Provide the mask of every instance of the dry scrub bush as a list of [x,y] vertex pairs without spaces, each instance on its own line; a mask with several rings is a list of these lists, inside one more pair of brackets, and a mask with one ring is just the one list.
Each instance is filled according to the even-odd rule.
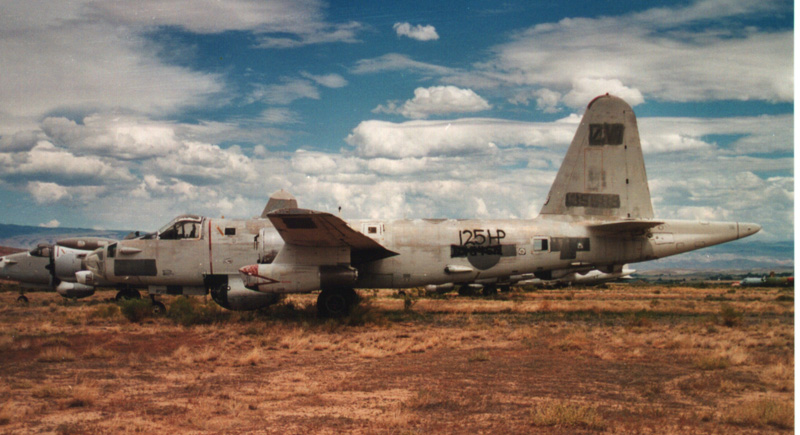
[[581,428],[593,430],[602,430],[606,428],[606,423],[595,408],[587,405],[580,405],[562,401],[553,401],[535,405],[531,411],[531,424],[535,426],[553,426],[563,428]]
[[702,370],[712,370],[725,369],[731,365],[731,361],[727,357],[720,355],[709,355],[698,358],[695,362],[696,367]]
[[266,358],[262,349],[258,347],[255,347],[246,354],[241,357],[237,360],[237,365],[244,366],[248,365],[251,366],[256,366],[262,363]]
[[2,335],[4,336],[0,336],[0,351],[6,351],[11,349],[14,342],[14,338],[10,336]]
[[101,346],[96,346],[91,348],[84,352],[83,358],[88,359],[110,359],[116,355],[113,351]]
[[438,346],[442,343],[442,337],[438,335],[416,334],[388,334],[380,330],[363,333],[356,335],[353,339],[345,343],[346,348],[359,356],[366,358],[380,358],[409,353],[420,353]]
[[758,399],[747,400],[739,404],[728,409],[722,419],[729,423],[746,426],[762,427],[772,426],[783,429],[792,429],[794,426],[794,410],[793,404],[788,401],[767,397]]
[[40,352],[39,356],[37,357],[37,361],[42,362],[60,362],[73,361],[76,357],[74,353],[68,349],[63,347],[58,346],[56,347],[46,348]]
[[468,358],[469,363],[470,362],[482,362],[489,361],[490,358],[488,352],[484,351],[479,351],[474,353]]
[[131,322],[138,323],[145,319],[153,316],[152,303],[145,299],[130,299],[128,300],[124,300],[120,302],[120,310],[123,316]]
[[179,347],[172,353],[171,357],[166,358],[167,362],[171,362],[176,363],[182,366],[190,366],[199,363],[214,361],[220,358],[220,351],[213,347],[207,346],[199,350],[184,345]]
[[79,386],[71,387],[69,395],[71,396],[66,403],[67,407],[71,408],[88,406],[96,402],[100,395],[98,389],[91,385],[77,385]]
[[33,410],[29,405],[14,401],[8,401],[0,405],[0,426],[9,424],[16,419],[24,419],[29,415],[33,414]]
[[743,317],[743,314],[735,309],[731,306],[726,304],[721,307],[719,315],[721,324],[728,327],[736,327],[741,325]]
[[89,319],[115,319],[119,318],[120,313],[120,309],[117,305],[113,304],[106,304],[94,308],[89,314]]
[[175,322],[183,326],[201,325],[217,323],[227,320],[231,317],[230,311],[222,309],[219,305],[212,301],[202,301],[196,298],[180,297],[173,301],[170,305],[166,315]]
[[452,396],[436,390],[428,389],[421,389],[413,396],[405,402],[405,406],[416,411],[454,410],[460,410],[464,407],[464,402],[461,398]]
[[768,367],[761,372],[761,381],[767,384],[771,384],[779,391],[793,391],[794,381],[794,365],[779,363]]
[[47,384],[45,385],[41,385],[33,389],[31,393],[32,397],[40,399],[61,399],[69,396],[69,389],[65,387],[60,387],[52,385]]

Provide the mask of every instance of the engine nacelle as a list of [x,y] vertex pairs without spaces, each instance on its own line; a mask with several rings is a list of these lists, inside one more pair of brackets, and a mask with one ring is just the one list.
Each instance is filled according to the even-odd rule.
[[75,273],[75,277],[78,283],[89,286],[97,285],[97,279],[95,275],[91,272],[86,270],[83,270]]
[[227,282],[221,282],[209,289],[210,294],[215,302],[224,308],[235,311],[251,311],[270,306],[280,301],[283,296],[273,293],[265,293],[252,290],[245,288],[241,279],[232,276]]
[[61,280],[73,281],[77,278],[75,273],[85,269],[83,262],[88,252],[85,250],[73,249],[57,245],[53,247],[53,260],[55,268],[54,271],[56,277]]
[[116,240],[96,237],[77,237],[73,238],[67,238],[56,241],[56,246],[60,246],[68,248],[87,251],[91,251],[103,246],[116,242]]
[[96,292],[94,287],[81,284],[77,283],[65,282],[62,281],[56,288],[57,293],[66,298],[82,298],[91,296]]
[[262,292],[283,294],[290,293],[303,293],[326,288],[347,287],[353,287],[357,279],[357,270],[348,266],[312,266],[277,264],[261,264],[246,266],[240,269],[242,279],[246,288]]
[[445,283],[447,284],[435,285],[425,285],[425,289],[428,294],[434,294],[432,293],[441,294],[445,294],[449,292],[454,290],[455,286],[454,283]]

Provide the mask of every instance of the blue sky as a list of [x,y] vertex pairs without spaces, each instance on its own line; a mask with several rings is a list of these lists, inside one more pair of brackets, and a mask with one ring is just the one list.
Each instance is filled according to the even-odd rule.
[[793,240],[794,136],[793,3],[789,1],[733,1],[435,2],[377,2],[157,0],[105,2],[77,0],[9,2],[0,5],[0,222],[16,224],[154,230],[179,213],[236,216],[258,215],[270,193],[284,187],[306,208],[341,211],[346,218],[461,217],[531,218],[537,215],[587,102],[607,91],[627,100],[637,111],[656,216],[663,218],[753,221],[765,227],[756,240],[767,243]]

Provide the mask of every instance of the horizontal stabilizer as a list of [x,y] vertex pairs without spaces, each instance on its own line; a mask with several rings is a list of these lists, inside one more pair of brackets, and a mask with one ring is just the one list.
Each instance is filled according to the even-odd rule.
[[397,255],[372,239],[359,232],[354,230],[343,220],[329,213],[296,208],[277,210],[266,215],[270,220],[280,235],[287,244],[304,247],[350,247],[354,263],[372,261]]
[[622,220],[620,221],[615,221],[598,224],[589,225],[588,227],[590,231],[605,235],[643,231],[664,224],[664,221],[640,220]]

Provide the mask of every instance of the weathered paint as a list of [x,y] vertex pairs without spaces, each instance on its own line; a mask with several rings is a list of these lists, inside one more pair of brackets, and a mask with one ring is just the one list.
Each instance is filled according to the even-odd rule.
[[[267,213],[267,219],[238,220],[180,217],[163,229],[156,238],[120,241],[115,259],[155,259],[157,274],[116,276],[114,272],[114,246],[102,248],[86,258],[87,267],[111,280],[155,286],[204,286],[208,288],[231,288],[231,276],[242,268],[242,277],[232,285],[246,295],[246,287],[268,293],[304,292],[339,285],[373,288],[398,288],[459,283],[501,282],[532,275],[543,276],[582,274],[594,269],[613,274],[625,264],[656,259],[745,237],[760,230],[760,225],[731,222],[713,223],[654,219],[635,115],[629,105],[618,98],[606,95],[596,98],[587,109],[538,218],[527,220],[354,220],[346,222],[330,214],[292,207]],[[182,218],[190,222],[195,218],[202,230],[199,236],[173,239],[172,234],[186,234],[193,227],[179,225]]]

